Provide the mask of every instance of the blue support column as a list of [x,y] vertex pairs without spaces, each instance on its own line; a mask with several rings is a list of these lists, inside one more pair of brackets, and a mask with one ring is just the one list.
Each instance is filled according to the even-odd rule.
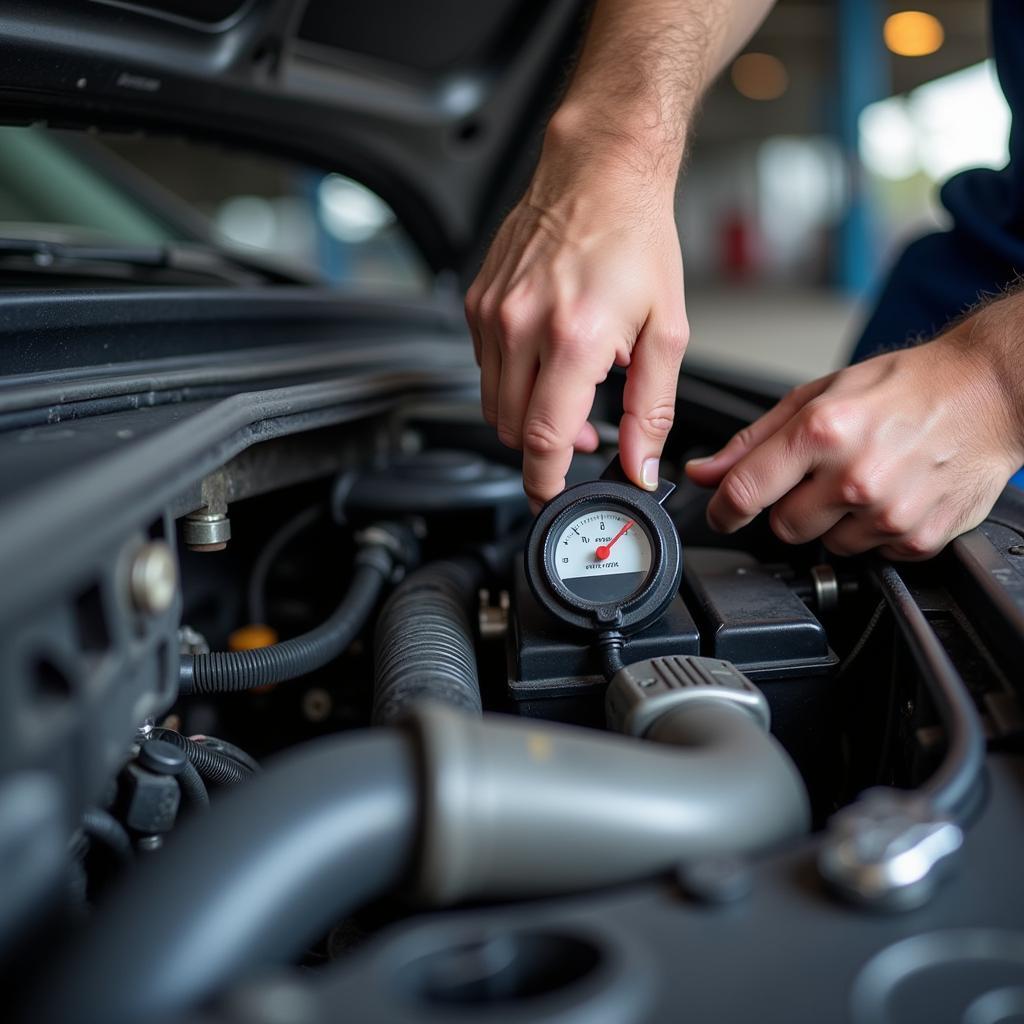
[[877,248],[873,231],[870,204],[864,185],[863,173],[858,154],[858,118],[864,107],[889,94],[889,58],[882,39],[884,12],[882,0],[837,0],[837,133],[847,171],[849,201],[844,218],[838,227],[835,275],[837,285],[845,291],[859,295],[867,288],[877,271]]

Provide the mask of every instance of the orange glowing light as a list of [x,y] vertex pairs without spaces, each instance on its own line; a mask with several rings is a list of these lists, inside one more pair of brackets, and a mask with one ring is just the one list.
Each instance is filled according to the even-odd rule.
[[900,56],[915,57],[925,56],[934,53],[944,44],[944,30],[940,21],[932,15],[922,11],[908,10],[896,13],[887,18],[883,27],[883,36],[885,44],[889,50]]
[[769,101],[781,97],[788,87],[789,79],[785,66],[778,58],[766,53],[750,52],[742,55],[735,60],[731,69],[731,78],[734,86],[740,94],[749,99],[760,101]]

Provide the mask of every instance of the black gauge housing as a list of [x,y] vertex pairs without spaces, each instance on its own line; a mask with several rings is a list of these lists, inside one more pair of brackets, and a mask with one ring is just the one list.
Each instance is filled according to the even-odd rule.
[[[664,479],[655,493],[647,492],[626,481],[617,457],[601,479],[570,487],[546,505],[535,520],[527,539],[525,555],[526,578],[536,601],[551,615],[574,628],[596,634],[613,630],[626,634],[641,630],[659,619],[679,590],[682,571],[681,544],[673,522],[661,504],[675,487]],[[619,510],[635,521],[643,530],[650,545],[651,561],[645,578],[631,594],[605,603],[589,600],[574,593],[560,579],[555,567],[556,548],[560,534],[567,524],[591,510]]]

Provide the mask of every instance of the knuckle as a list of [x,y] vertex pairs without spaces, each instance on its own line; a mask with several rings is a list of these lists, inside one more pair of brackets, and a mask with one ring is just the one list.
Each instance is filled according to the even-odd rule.
[[847,505],[857,507],[865,507],[876,503],[880,497],[879,483],[869,474],[860,468],[850,468],[842,476],[839,483],[841,501]]
[[564,444],[554,423],[544,415],[534,415],[529,418],[524,427],[522,437],[523,447],[530,452],[539,455],[549,454],[563,448]]
[[488,325],[494,324],[500,300],[492,291],[488,290],[482,293],[479,297],[476,304],[477,316],[478,320]]
[[730,441],[730,445],[744,449],[752,447],[755,439],[753,425],[749,425],[744,427],[736,433]]
[[513,296],[506,296],[497,305],[495,313],[496,322],[503,338],[513,337],[520,332],[524,324],[526,316],[525,307],[521,300]]
[[898,536],[909,532],[913,525],[912,519],[908,509],[896,504],[889,504],[880,510],[874,520],[874,527],[880,533],[892,536]]
[[720,488],[721,497],[735,513],[745,517],[756,515],[760,510],[753,485],[746,475],[740,472],[732,471],[727,475]]
[[661,342],[665,351],[674,359],[681,359],[685,352],[689,341],[690,335],[689,324],[685,321],[669,327],[661,334]]
[[843,447],[847,439],[847,431],[842,411],[827,404],[812,404],[807,407],[807,413],[802,425],[802,431],[805,439],[815,448],[827,451],[834,451]]
[[937,554],[942,548],[946,540],[935,531],[928,528],[923,528],[912,532],[902,539],[896,547],[903,557],[917,560],[929,558]]
[[572,316],[557,311],[551,318],[548,327],[548,336],[553,349],[566,359],[573,362],[580,361],[589,355],[593,346],[594,332],[588,319],[581,315]]
[[649,436],[656,439],[664,439],[669,433],[673,425],[675,409],[673,402],[664,401],[647,410],[638,420],[642,430]]

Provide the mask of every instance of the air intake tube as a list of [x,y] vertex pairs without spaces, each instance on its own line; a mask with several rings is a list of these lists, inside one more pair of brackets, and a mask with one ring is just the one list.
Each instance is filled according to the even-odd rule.
[[[713,683],[674,694],[651,715],[633,715],[626,730],[655,742],[549,723],[530,724],[500,715],[471,720],[440,705],[420,705],[414,719],[424,757],[424,806],[418,884],[424,899],[441,904],[490,898],[529,897],[606,885],[654,875],[690,859],[760,852],[806,831],[810,822],[809,802],[802,780],[786,753],[767,731],[767,703],[745,679],[751,695],[736,695]],[[637,682],[628,665],[609,688],[616,697]]]
[[483,568],[475,559],[465,558],[427,564],[400,584],[385,605],[376,624],[373,723],[390,724],[406,716],[416,703],[429,700],[479,716],[482,709],[475,650],[475,632],[472,621]]

